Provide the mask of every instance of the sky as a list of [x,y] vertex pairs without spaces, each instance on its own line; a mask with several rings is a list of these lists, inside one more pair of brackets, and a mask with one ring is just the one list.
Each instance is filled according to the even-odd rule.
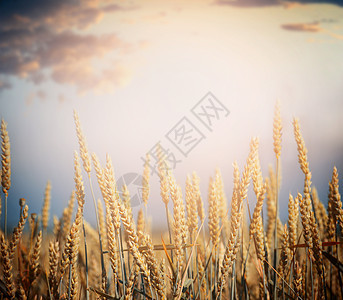
[[[275,166],[272,135],[273,113],[276,100],[280,101],[283,130],[281,163],[282,167],[282,184],[280,192],[280,214],[282,221],[286,221],[288,193],[295,194],[303,189],[303,175],[297,162],[297,152],[292,130],[292,119],[298,117],[307,148],[313,181],[323,202],[327,202],[328,184],[334,164],[342,173],[343,165],[342,155],[343,143],[341,136],[343,97],[343,1],[298,1],[244,0],[218,1],[209,0],[73,1],[2,1],[0,3],[0,117],[7,122],[11,145],[12,181],[8,202],[9,223],[13,226],[18,220],[19,211],[18,198],[26,197],[30,212],[40,213],[47,181],[51,180],[52,190],[51,214],[60,217],[74,187],[73,156],[78,147],[73,117],[73,109],[78,112],[90,153],[96,153],[104,165],[107,152],[112,158],[116,177],[119,183],[126,182],[133,198],[134,215],[140,207],[140,183],[145,154],[153,152],[158,141],[167,152],[178,183],[184,188],[186,176],[194,171],[200,176],[202,196],[206,200],[209,179],[218,167],[222,172],[227,199],[231,200],[233,164],[236,160],[242,171],[249,149],[251,137],[258,136],[263,176],[268,176],[268,164]],[[158,176],[154,173],[152,156],[151,192],[148,207],[154,225],[166,225],[163,204],[160,198]],[[85,218],[94,224],[94,210],[87,178],[84,172],[86,196]],[[97,198],[100,193],[93,175],[93,183]],[[252,192],[248,199],[253,204],[255,200]]]

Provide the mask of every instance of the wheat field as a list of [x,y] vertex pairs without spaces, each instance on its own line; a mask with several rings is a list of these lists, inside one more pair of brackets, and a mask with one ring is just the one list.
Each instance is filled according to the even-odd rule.
[[[142,195],[143,205],[137,216],[133,215],[130,203],[130,192],[126,186],[117,187],[111,157],[106,155],[106,165],[101,165],[97,155],[88,151],[78,114],[74,111],[74,117],[79,149],[74,155],[74,172],[75,188],[61,217],[53,217],[53,230],[48,230],[51,196],[51,183],[47,182],[42,213],[31,212],[24,198],[19,199],[20,218],[17,225],[11,232],[7,226],[7,202],[11,187],[11,160],[10,141],[5,120],[1,124],[1,185],[3,193],[1,204],[1,244],[0,291],[1,299],[237,299],[343,299],[342,274],[343,270],[341,236],[343,229],[343,213],[339,187],[338,171],[334,166],[329,183],[328,206],[322,203],[313,184],[306,146],[300,130],[299,120],[294,119],[292,124],[282,124],[279,105],[275,105],[274,121],[270,123],[274,141],[274,157],[269,158],[275,167],[269,167],[269,175],[263,178],[259,157],[259,138],[251,138],[249,154],[243,167],[233,162],[233,187],[231,195],[226,195],[220,170],[216,169],[209,181],[207,196],[200,193],[200,179],[195,172],[187,176],[184,195],[161,149],[158,150],[158,172],[160,184],[160,199],[165,205],[167,228],[166,232],[159,232],[149,221],[150,170],[147,162],[143,169]],[[281,182],[280,160],[282,152],[282,126],[293,126],[294,136],[297,145],[299,166],[304,175],[303,190],[295,195],[288,195],[288,222],[283,225],[279,217],[279,190]],[[93,199],[97,225],[93,228],[84,217],[85,185],[89,185],[91,193],[87,199]],[[252,187],[256,200],[255,207],[249,206],[248,191]],[[98,184],[102,198],[96,200],[93,190]],[[97,182],[91,182],[92,174],[96,175]]]

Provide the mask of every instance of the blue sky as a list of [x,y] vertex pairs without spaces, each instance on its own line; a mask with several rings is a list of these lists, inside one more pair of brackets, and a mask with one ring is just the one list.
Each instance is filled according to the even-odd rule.
[[[281,216],[285,221],[288,193],[303,189],[303,177],[297,162],[297,156],[291,123],[294,116],[299,117],[302,131],[309,151],[310,168],[321,199],[326,202],[328,184],[334,164],[341,170],[343,166],[342,156],[343,144],[341,136],[343,96],[343,14],[342,1],[272,1],[266,0],[208,1],[37,1],[0,2],[0,116],[8,122],[12,154],[12,185],[9,195],[9,214],[11,223],[16,222],[18,215],[18,198],[27,198],[31,212],[40,212],[47,179],[52,183],[52,214],[60,215],[74,187],[73,176],[73,152],[78,149],[73,119],[73,108],[78,111],[90,152],[95,152],[104,164],[106,152],[111,155],[117,178],[131,172],[142,173],[142,158],[159,141],[181,158],[174,172],[178,181],[184,186],[186,175],[194,170],[200,175],[203,195],[206,199],[209,176],[213,176],[216,167],[221,168],[228,198],[231,194],[232,180],[232,164],[236,159],[242,169],[248,152],[251,137],[260,136],[260,151],[263,174],[267,176],[268,164],[275,163],[272,145],[272,121],[275,101],[280,100],[284,128],[282,158]],[[205,137],[185,158],[164,136],[184,117],[192,121]],[[209,91],[231,112],[228,116],[217,120],[210,132],[190,111]],[[151,197],[148,208],[157,224],[164,221],[157,177],[152,175]],[[94,220],[88,184],[86,184],[87,205],[86,213],[89,220]]]

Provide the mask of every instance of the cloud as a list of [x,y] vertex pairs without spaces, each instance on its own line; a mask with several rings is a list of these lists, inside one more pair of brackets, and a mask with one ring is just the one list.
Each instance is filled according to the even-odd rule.
[[287,1],[283,1],[281,2],[284,8],[287,9],[291,9],[297,7],[304,5],[303,4],[299,2]]
[[284,5],[286,9],[287,8],[291,8],[295,6],[293,5],[292,7],[292,3],[296,3],[297,5],[302,4],[316,4],[320,3],[331,4],[339,6],[343,6],[343,0],[301,0],[294,2],[278,0],[217,0],[216,3],[220,5],[228,5],[242,7],[262,7],[267,6]]
[[[109,3],[101,0],[70,1],[66,0],[52,1],[34,0],[29,2],[17,0],[14,4],[10,1],[0,1],[0,76],[13,76],[26,79],[38,85],[50,78],[57,83],[75,86],[79,92],[102,88],[109,84],[108,79],[104,76],[110,72],[112,85],[118,85],[127,80],[128,71],[123,72],[124,67],[115,65],[107,62],[113,54],[124,55],[136,48],[141,48],[140,44],[134,45],[125,42],[115,34],[96,35],[92,34],[84,34],[84,30],[93,24],[99,22],[106,13],[110,13],[132,8]],[[0,81],[0,90],[11,86]],[[28,98],[30,103],[33,97],[43,98],[36,93]],[[108,70],[109,64],[114,70]],[[115,76],[123,76],[123,78],[115,78]]]
[[114,12],[130,8],[113,4],[107,4],[109,1],[97,0],[88,0],[78,1],[62,0],[56,1],[34,0],[30,1],[18,0],[16,1],[0,1],[0,27],[6,30],[21,29],[29,28],[31,29],[42,26],[52,26],[56,29],[60,30],[64,30],[74,26],[79,29],[83,29],[101,20],[105,13]]
[[[293,31],[306,32],[317,33],[321,33],[337,40],[343,40],[343,35],[339,34],[336,33],[328,29],[326,29],[320,26],[320,22],[314,22],[312,23],[301,23],[285,24],[281,25],[281,28],[286,30]],[[319,41],[315,39],[308,39],[308,42],[312,43],[317,42]],[[327,22],[324,19],[323,22]]]
[[321,27],[320,27],[319,23],[315,22],[316,23],[301,23],[289,24],[285,24],[281,25],[281,28],[286,29],[284,30],[297,31],[314,32],[318,32],[322,31]]

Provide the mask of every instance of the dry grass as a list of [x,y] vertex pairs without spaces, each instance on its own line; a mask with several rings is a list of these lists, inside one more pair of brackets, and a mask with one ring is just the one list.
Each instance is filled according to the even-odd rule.
[[[1,124],[2,151],[1,186],[4,195],[5,209],[3,213],[5,226],[0,232],[0,293],[1,299],[213,299],[342,299],[342,252],[343,211],[339,187],[339,174],[335,166],[329,185],[328,206],[326,210],[312,184],[306,146],[300,130],[299,120],[294,119],[293,126],[300,168],[304,174],[304,191],[295,195],[288,195],[288,224],[282,224],[278,216],[279,191],[281,178],[280,169],[282,126],[279,104],[276,104],[273,128],[275,167],[269,166],[269,176],[263,178],[258,154],[259,142],[257,138],[251,139],[249,156],[241,174],[237,163],[233,164],[233,189],[231,199],[227,199],[221,174],[218,168],[210,181],[206,205],[200,192],[200,179],[195,173],[187,177],[184,196],[159,146],[158,155],[159,159],[158,170],[160,182],[161,199],[165,204],[168,232],[151,233],[148,220],[150,184],[149,155],[143,171],[143,199],[145,210],[141,208],[136,219],[132,214],[129,189],[117,186],[110,156],[106,155],[106,165],[102,167],[95,153],[90,157],[77,113],[73,112],[80,149],[75,154],[74,164],[75,174],[75,188],[61,217],[54,217],[54,227],[52,232],[47,232],[50,212],[51,184],[47,182],[41,216],[30,212],[24,198],[20,199],[20,214],[18,224],[11,235],[7,236],[7,199],[11,184],[10,143],[5,120]],[[98,228],[93,228],[84,220],[83,209],[86,197],[80,159],[87,177],[94,202]],[[91,179],[92,171],[96,176],[102,199],[95,200]],[[247,197],[250,181],[256,198],[256,207],[250,207]],[[27,218],[30,228],[23,234]],[[173,211],[169,211],[168,202],[173,203]],[[73,214],[76,200],[77,204],[75,218]],[[263,205],[268,213],[263,216]],[[209,207],[207,216],[204,207]],[[117,189],[122,189],[121,197]]]

